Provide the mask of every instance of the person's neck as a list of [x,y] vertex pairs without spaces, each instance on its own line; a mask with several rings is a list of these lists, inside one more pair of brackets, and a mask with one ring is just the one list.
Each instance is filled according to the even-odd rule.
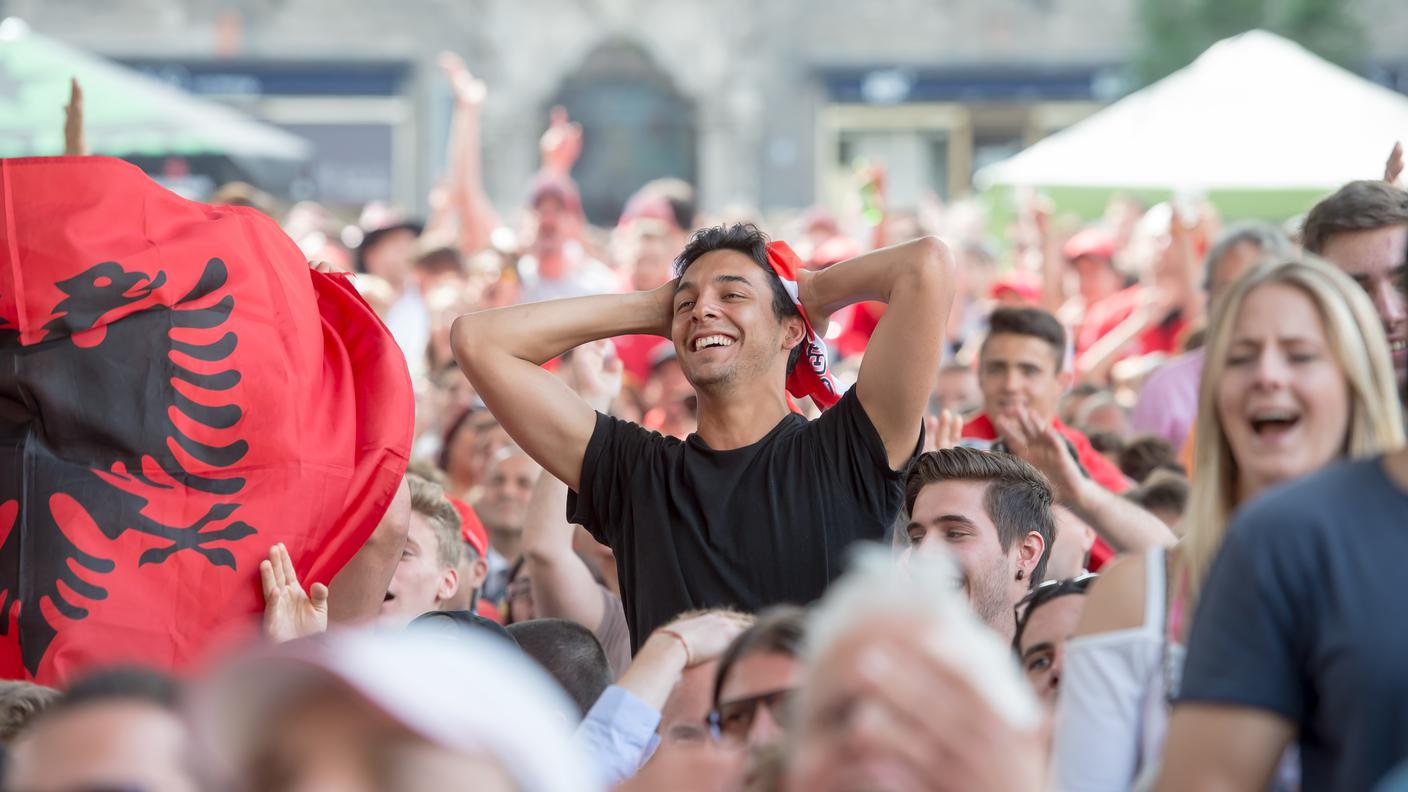
[[989,625],[994,631],[1003,641],[1005,645],[1011,645],[1015,639],[1016,629],[1015,615],[1013,609],[1009,607],[1005,609],[998,615],[996,623],[989,622]]
[[1236,505],[1240,506],[1249,502],[1277,483],[1273,481],[1261,481],[1244,475],[1238,477],[1236,485]]
[[491,547],[503,557],[511,562],[517,559],[520,554],[522,538],[522,530],[518,529],[486,526],[489,536]]
[[713,450],[729,450],[745,447],[759,441],[777,426],[790,412],[783,392],[772,388],[757,387],[744,390],[735,390],[721,394],[698,391],[698,428],[695,434]]

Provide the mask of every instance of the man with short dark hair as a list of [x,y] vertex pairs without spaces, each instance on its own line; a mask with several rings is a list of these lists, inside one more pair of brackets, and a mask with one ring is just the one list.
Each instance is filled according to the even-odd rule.
[[912,465],[905,484],[905,504],[911,519],[905,529],[909,546],[901,553],[902,564],[914,553],[937,547],[945,547],[961,569],[963,587],[977,616],[1010,643],[1015,630],[1014,605],[1042,579],[1056,532],[1052,490],[1042,474],[1029,464],[1011,455],[958,447],[922,454]]
[[1408,276],[1408,255],[1408,192],[1384,181],[1352,181],[1313,207],[1306,217],[1303,228],[1303,245],[1306,250],[1327,259],[1356,280],[1371,297],[1383,323],[1400,385],[1408,384],[1408,300],[1399,288],[1398,280]]
[[1073,379],[1066,363],[1066,332],[1055,316],[1036,308],[1004,308],[993,311],[989,334],[979,351],[979,379],[985,410],[962,427],[963,446],[1014,453],[1036,466],[1053,484],[1058,499],[1097,531],[1101,538],[1092,550],[1089,568],[1098,569],[1116,552],[1140,551],[1151,543],[1172,541],[1165,527],[1151,516],[1114,496],[1132,486],[1115,464],[1098,452],[1082,432],[1063,423],[1057,415],[1060,398]]
[[573,713],[562,713],[575,721],[585,716],[602,693],[615,680],[611,666],[601,645],[590,629],[567,619],[546,618],[535,619],[509,625],[506,630],[524,652],[541,666],[564,690],[579,710]]
[[140,789],[155,792],[194,792],[197,787],[188,731],[177,711],[178,686],[172,678],[158,672],[141,669],[116,669],[95,674],[75,683],[63,697],[30,725],[14,745],[4,777],[4,788],[29,792],[60,792],[83,789]]
[[[901,504],[900,471],[917,450],[953,292],[951,255],[938,239],[925,238],[866,254],[815,273],[805,270],[794,252],[747,224],[698,231],[676,261],[677,280],[650,292],[585,297],[485,311],[458,318],[452,331],[456,356],[478,393],[519,445],[574,492],[569,517],[615,551],[633,647],[683,610],[726,605],[753,612],[774,602],[811,602],[840,571],[846,548],[855,540],[884,538]],[[645,332],[669,336],[698,400],[698,431],[682,441],[597,412],[540,364],[593,339]],[[842,396],[828,368],[821,334],[831,313],[866,298],[890,305],[872,338],[854,389]],[[787,390],[831,407],[810,423],[789,409]]]

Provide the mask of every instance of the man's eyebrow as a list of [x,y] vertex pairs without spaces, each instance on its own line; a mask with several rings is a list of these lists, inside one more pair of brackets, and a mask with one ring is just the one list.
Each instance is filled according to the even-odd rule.
[[693,282],[691,281],[681,279],[677,283],[675,291],[675,294],[679,294],[682,291],[689,289],[693,290],[697,288]]
[[1030,657],[1041,652],[1050,651],[1054,651],[1054,644],[1051,642],[1040,642],[1028,648],[1022,655],[1022,660],[1025,661]]
[[750,287],[753,286],[752,282],[745,277],[737,275],[722,274],[715,277],[715,283],[741,283]]
[[[929,524],[936,525],[943,523],[959,523],[968,527],[976,527],[976,523],[967,517],[959,514],[943,514],[929,521]],[[918,521],[911,521],[906,528],[922,527],[925,525]]]

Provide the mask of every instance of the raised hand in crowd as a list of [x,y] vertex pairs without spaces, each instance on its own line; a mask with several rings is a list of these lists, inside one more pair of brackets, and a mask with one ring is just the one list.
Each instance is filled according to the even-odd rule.
[[576,393],[594,409],[600,412],[607,412],[622,389],[623,366],[611,341],[604,339],[582,345],[572,351],[566,370],[566,380]]
[[1402,142],[1395,142],[1385,165],[1384,181],[1392,185],[1397,186],[1399,178],[1404,170],[1404,151]]
[[71,78],[71,94],[69,102],[65,107],[65,116],[64,135],[65,143],[64,156],[84,156],[90,154],[85,140],[84,123],[83,92],[77,79]]
[[462,58],[452,52],[442,52],[437,62],[448,79],[455,101],[447,158],[449,170],[446,193],[450,211],[443,213],[443,217],[457,219],[459,227],[459,246],[464,255],[471,255],[489,246],[491,233],[500,222],[483,186],[481,112],[488,95],[487,84],[470,73]]
[[263,621],[264,633],[270,641],[278,643],[308,636],[326,631],[328,624],[328,610],[329,588],[321,583],[315,583],[306,592],[299,580],[291,558],[284,544],[279,543],[270,547],[268,559],[261,561],[259,566],[261,583],[265,604]]
[[925,416],[925,441],[923,451],[927,452],[950,448],[957,446],[962,438],[962,431],[964,422],[962,416],[948,409],[943,409],[938,416]]
[[1164,523],[1152,514],[1109,491],[1083,473],[1060,431],[1050,423],[1044,425],[1025,407],[1016,407],[1010,413],[991,416],[994,424],[1012,452],[1041,471],[1051,483],[1058,501],[1087,523],[1119,553],[1137,553],[1157,545],[1171,545],[1177,539]]
[[583,143],[583,133],[580,124],[570,121],[568,113],[564,107],[556,106],[551,110],[550,125],[541,138],[539,145],[543,170],[551,175],[565,179],[570,177],[572,169],[581,154]]
[[734,639],[751,625],[750,617],[719,611],[713,611],[701,614],[685,616],[655,631],[640,648],[630,666],[616,684],[657,710],[661,708],[685,670],[717,659]]

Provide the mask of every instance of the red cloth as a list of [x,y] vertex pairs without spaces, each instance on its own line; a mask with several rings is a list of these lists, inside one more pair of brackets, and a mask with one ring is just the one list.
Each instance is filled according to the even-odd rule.
[[[1077,356],[1082,354],[1132,315],[1143,299],[1143,286],[1132,286],[1095,303],[1089,307],[1082,322],[1075,332],[1075,347]],[[1139,335],[1119,354],[1118,359],[1158,352],[1171,355],[1178,353],[1178,345],[1186,326],[1186,321],[1180,318],[1172,321],[1167,321],[1148,328]]]
[[[1075,448],[1078,461],[1094,481],[1116,494],[1122,494],[1131,488],[1132,484],[1123,474],[1116,465],[1093,448],[1089,440],[1082,432],[1066,425],[1055,417],[1052,424]],[[995,441],[999,438],[995,427],[986,413],[982,413],[964,425],[961,437]],[[1091,551],[1090,571],[1098,571],[1114,554],[1113,549],[1102,539],[1098,537]]]
[[795,397],[810,396],[820,409],[826,409],[839,401],[841,393],[830,369],[828,353],[822,336],[815,331],[798,294],[797,274],[804,268],[804,264],[786,242],[774,241],[767,246],[769,264],[782,281],[791,298],[801,314],[805,327],[805,336],[802,342],[802,352],[786,381],[786,391]]
[[835,344],[838,354],[844,358],[864,353],[866,347],[887,307],[886,303],[875,301],[866,301],[849,307],[844,315],[837,318],[843,329]]
[[412,435],[413,399],[406,363],[390,334],[344,277],[318,274],[273,220],[253,209],[196,204],[165,190],[129,163],[103,157],[0,159],[0,372],[0,401],[12,406],[0,414],[0,676],[60,686],[94,666],[128,662],[180,671],[263,610],[258,567],[273,543],[285,542],[304,585],[329,581],[372,534],[404,475]]

